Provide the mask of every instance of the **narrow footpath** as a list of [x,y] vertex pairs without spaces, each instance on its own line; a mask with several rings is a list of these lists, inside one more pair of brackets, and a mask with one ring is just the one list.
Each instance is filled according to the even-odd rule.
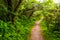
[[40,23],[43,19],[43,17],[41,20],[37,21],[32,29],[31,33],[30,40],[43,40],[43,38],[41,30]]

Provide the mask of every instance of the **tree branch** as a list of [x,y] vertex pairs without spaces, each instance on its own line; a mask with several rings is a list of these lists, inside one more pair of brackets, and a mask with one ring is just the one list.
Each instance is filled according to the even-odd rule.
[[19,7],[22,2],[22,0],[19,0],[19,1],[14,10],[14,12],[17,11]]
[[12,8],[12,1],[10,0],[4,0],[4,1],[7,5],[8,6],[8,10],[10,10],[11,12]]

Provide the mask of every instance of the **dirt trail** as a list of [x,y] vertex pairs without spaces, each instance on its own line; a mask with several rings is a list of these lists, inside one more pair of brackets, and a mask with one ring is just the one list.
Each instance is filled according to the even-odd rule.
[[43,18],[41,20],[37,21],[33,28],[32,28],[30,40],[43,40],[42,32],[41,31],[40,22],[41,22]]

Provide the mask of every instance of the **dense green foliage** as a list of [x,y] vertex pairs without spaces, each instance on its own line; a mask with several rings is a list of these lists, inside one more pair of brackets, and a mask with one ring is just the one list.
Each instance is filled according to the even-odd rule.
[[[60,18],[60,4],[58,7],[56,3],[55,5],[54,3],[50,1],[47,3],[50,3],[45,5],[50,5],[50,7],[44,8],[44,13],[43,11],[44,15],[44,17],[45,17],[43,22],[42,20],[41,26],[42,24],[43,33],[45,37],[46,40],[60,40],[60,20],[59,22]],[[51,7],[51,5],[52,5],[52,6]],[[44,7],[45,7],[45,6],[44,5]]]
[[15,26],[8,22],[9,23],[6,23],[0,20],[0,39],[3,40],[27,40],[27,38],[30,32],[31,27],[33,24],[34,23],[33,20],[27,21],[29,20],[24,20],[20,19],[16,22],[16,26]]
[[56,4],[53,2],[51,1],[53,0],[49,0],[47,1],[42,3],[38,2],[35,0],[12,0],[14,1],[10,0],[1,0],[0,3],[0,40],[28,40],[28,38],[30,34],[31,29],[34,24],[36,20],[40,20],[40,19],[43,15],[44,18],[41,23],[43,30],[44,34],[43,32],[44,36],[46,36],[46,38],[44,39],[49,40],[60,40],[60,3],[58,7],[58,4]]

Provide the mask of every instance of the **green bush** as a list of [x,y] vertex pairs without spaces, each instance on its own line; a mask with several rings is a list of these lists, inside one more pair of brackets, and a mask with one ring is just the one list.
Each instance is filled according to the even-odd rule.
[[23,19],[20,19],[16,20],[16,25],[11,24],[11,22],[2,22],[4,21],[0,20],[0,39],[3,40],[28,40],[28,35],[30,34],[30,30],[34,23],[34,20],[33,19],[27,20],[26,17],[23,21]]

